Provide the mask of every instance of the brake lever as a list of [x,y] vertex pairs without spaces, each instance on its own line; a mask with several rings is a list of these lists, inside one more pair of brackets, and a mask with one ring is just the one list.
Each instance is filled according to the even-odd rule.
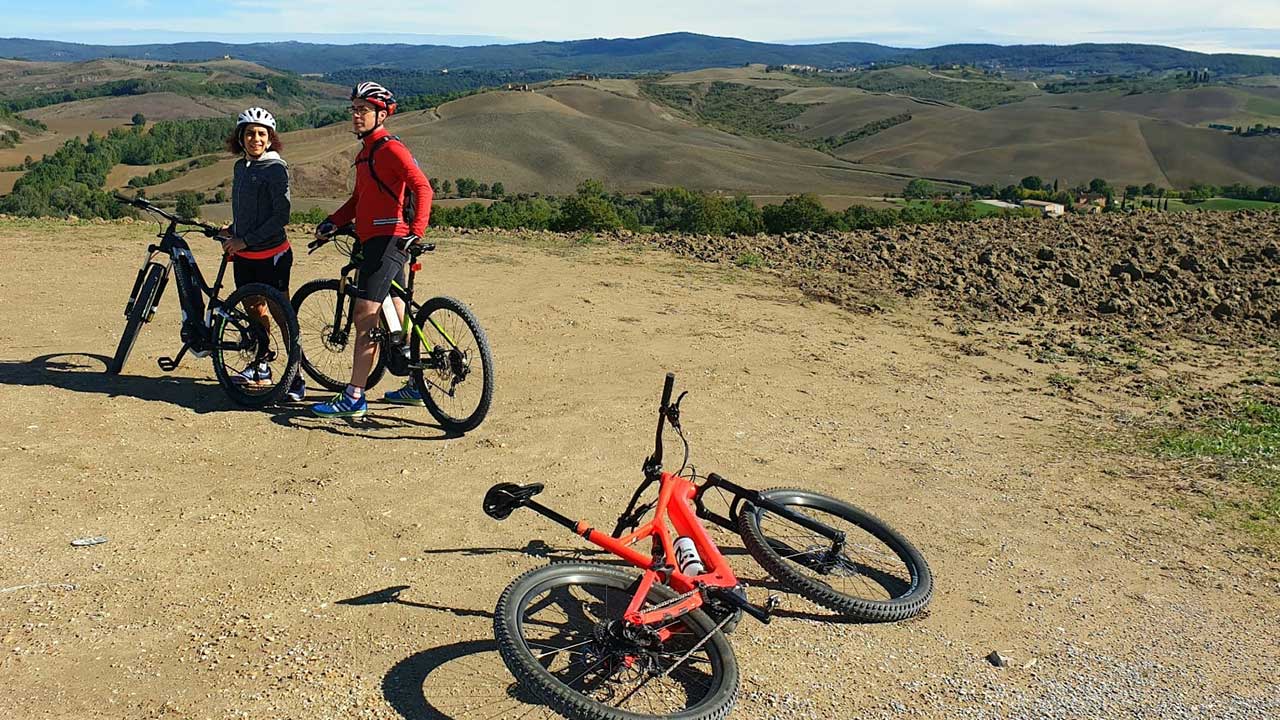
[[688,391],[682,391],[675,402],[669,405],[666,410],[666,416],[669,423],[677,430],[681,430],[680,419],[680,405],[684,398],[688,393]]

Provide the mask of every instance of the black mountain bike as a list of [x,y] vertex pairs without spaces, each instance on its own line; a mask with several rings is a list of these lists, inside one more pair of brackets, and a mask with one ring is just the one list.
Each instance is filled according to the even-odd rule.
[[[466,432],[480,425],[489,410],[493,393],[493,362],[487,336],[468,306],[449,296],[432,297],[420,305],[413,301],[413,289],[421,255],[434,249],[434,244],[419,242],[410,245],[411,262],[406,288],[393,281],[390,295],[404,301],[406,309],[401,332],[390,329],[386,310],[380,314],[379,326],[370,333],[379,346],[365,389],[374,388],[385,372],[412,379],[428,410],[446,431]],[[345,388],[353,368],[354,310],[362,248],[349,224],[328,238],[309,243],[309,253],[332,241],[350,258],[336,279],[321,279],[304,284],[293,294],[292,305],[299,319],[302,368],[318,383],[336,393]]]
[[[210,356],[217,379],[234,402],[247,407],[260,407],[281,399],[298,371],[300,356],[296,315],[282,292],[257,282],[240,287],[224,300],[218,298],[229,259],[224,254],[214,285],[206,284],[184,235],[197,231],[212,239],[218,235],[219,228],[168,213],[146,201],[116,196],[116,200],[161,217],[169,224],[158,235],[161,243],[149,245],[124,311],[127,322],[108,372],[118,375],[127,360],[141,327],[152,320],[168,282],[171,269],[176,276],[182,317],[180,335],[183,345],[175,357],[161,357],[157,363],[166,373],[175,370],[188,350],[198,357]],[[265,374],[270,380],[256,379]]]

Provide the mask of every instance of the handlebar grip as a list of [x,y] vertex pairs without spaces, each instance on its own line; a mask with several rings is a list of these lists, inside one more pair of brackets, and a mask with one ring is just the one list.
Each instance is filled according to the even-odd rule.
[[669,405],[674,385],[675,378],[674,373],[668,372],[666,375],[662,397],[661,406],[664,408]]

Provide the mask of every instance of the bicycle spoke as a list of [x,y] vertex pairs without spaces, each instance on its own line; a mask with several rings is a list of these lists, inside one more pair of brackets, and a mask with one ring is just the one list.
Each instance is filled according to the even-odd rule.
[[[645,714],[664,716],[692,707],[712,692],[717,666],[704,647],[713,634],[698,627],[696,633],[688,621],[679,619],[652,628],[649,633],[665,631],[672,633],[657,648],[639,644],[614,634],[634,594],[604,585],[581,583],[551,588],[527,600],[520,616],[521,637],[533,660],[565,686],[604,705],[617,708],[634,708]],[[646,608],[659,603],[654,601],[645,604]]]
[[889,600],[910,585],[910,571],[899,557],[890,553],[875,539],[875,544],[859,539],[871,537],[863,529],[839,518],[804,507],[791,505],[788,509],[842,531],[845,535],[845,543],[840,553],[830,557],[832,541],[819,533],[795,524],[783,517],[767,512],[761,512],[760,525],[768,543],[779,556],[813,579],[846,594],[873,600]]

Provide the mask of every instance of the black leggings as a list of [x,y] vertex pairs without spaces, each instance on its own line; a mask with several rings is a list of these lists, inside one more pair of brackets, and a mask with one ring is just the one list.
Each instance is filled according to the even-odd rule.
[[288,298],[289,286],[293,254],[291,248],[274,257],[256,260],[237,257],[233,259],[234,280],[237,288],[252,283],[264,283],[279,290]]

